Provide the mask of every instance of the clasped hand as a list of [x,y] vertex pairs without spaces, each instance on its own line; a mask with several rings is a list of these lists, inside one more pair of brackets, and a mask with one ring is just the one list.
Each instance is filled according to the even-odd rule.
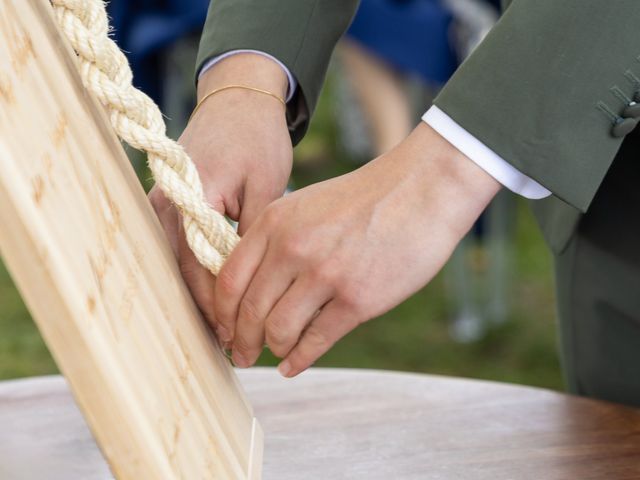
[[[265,344],[282,360],[278,370],[285,376],[294,376],[309,367],[339,339],[360,324],[391,309],[431,280],[450,256],[453,249],[497,191],[500,185],[423,122],[395,149],[352,173],[282,196],[291,167],[291,146],[281,105],[270,98],[245,92],[229,92],[202,109],[180,140],[198,167],[208,202],[221,213],[239,220],[242,239],[216,278],[199,265],[187,245],[177,211],[156,188],[149,196],[178,258],[181,271],[195,301],[225,347],[231,348],[235,364],[247,368],[255,363]],[[244,70],[241,58],[225,70],[236,77]],[[206,82],[224,84],[226,78],[211,74]],[[284,85],[287,79],[279,78],[277,85]],[[255,112],[249,118],[244,112]]]
[[217,279],[214,302],[218,336],[232,347],[234,363],[241,367],[249,367],[257,360],[265,343],[277,357],[283,358],[278,370],[285,376],[294,376],[307,368],[339,339],[360,324],[389,310],[430,281],[449,257],[453,249],[497,189],[495,181],[483,179],[484,195],[478,186],[465,184],[460,165],[480,170],[466,158],[454,158],[446,153],[451,147],[424,123],[400,146],[355,172],[308,187],[273,202],[257,217],[223,267]]

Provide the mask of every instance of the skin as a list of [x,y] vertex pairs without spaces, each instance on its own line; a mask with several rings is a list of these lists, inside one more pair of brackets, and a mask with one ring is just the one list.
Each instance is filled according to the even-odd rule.
[[[269,203],[283,195],[291,172],[293,153],[282,104],[273,98],[244,90],[232,89],[211,97],[204,103],[178,140],[193,160],[199,172],[207,200],[213,208],[239,222],[239,234],[243,234]],[[149,197],[179,262],[182,275],[203,315],[214,328],[218,325],[215,320],[214,301],[215,278],[198,263],[186,242],[178,212],[157,187],[150,191]],[[243,84],[259,87],[285,97],[289,83],[282,69],[270,59],[251,54],[242,54],[224,60],[204,74],[198,84],[198,101],[214,89],[231,84]]]
[[[443,266],[459,242],[501,186],[424,122],[396,147],[354,172],[314,185],[282,197],[291,166],[291,148],[282,106],[272,98],[251,92],[238,92],[204,106],[180,139],[197,164],[203,178],[208,200],[220,211],[240,220],[242,239],[221,270],[216,282],[194,259],[179,228],[177,213],[157,190],[149,194],[162,223],[175,246],[185,280],[204,315],[211,322],[223,344],[232,348],[234,364],[244,368],[254,364],[266,343],[274,354],[283,359],[278,368],[283,376],[292,377],[306,369],[342,337],[362,323],[389,310],[428,283]],[[287,83],[280,68],[270,60],[252,55],[237,55],[217,64],[199,83],[200,96],[223,84],[263,81],[282,95]]]

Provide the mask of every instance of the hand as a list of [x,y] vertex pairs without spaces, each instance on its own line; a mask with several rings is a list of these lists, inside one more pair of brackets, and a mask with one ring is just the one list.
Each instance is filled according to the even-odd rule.
[[[268,96],[244,90],[230,89],[209,98],[202,106],[187,127],[179,140],[196,165],[199,172],[207,200],[218,212],[238,221],[241,235],[249,227],[266,205],[284,194],[292,164],[292,147],[287,127],[283,104]],[[207,320],[216,328],[213,305],[215,278],[198,263],[186,242],[177,210],[158,188],[154,187],[148,196],[178,258],[182,274],[197,304]],[[224,60],[205,73],[198,83],[198,98],[219,87],[231,84],[244,84],[263,88],[282,96],[286,95],[287,79],[281,68],[272,60],[252,54],[240,54]],[[225,336],[222,332],[218,332],[219,337]]]
[[251,226],[220,272],[215,291],[215,310],[217,319],[233,336],[233,360],[239,367],[247,367],[256,362],[265,341],[274,354],[285,359],[278,368],[284,376],[294,376],[308,367],[339,339],[358,325],[389,310],[430,281],[446,262],[454,248],[501,186],[423,122],[408,138],[392,151],[354,172],[298,191],[272,203]]

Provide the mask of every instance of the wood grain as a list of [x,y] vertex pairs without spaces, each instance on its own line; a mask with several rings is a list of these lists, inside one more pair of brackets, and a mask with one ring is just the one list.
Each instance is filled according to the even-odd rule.
[[[640,478],[640,410],[539,389],[487,382],[423,375],[359,370],[313,369],[292,380],[283,379],[272,369],[252,369],[238,373],[266,433],[264,480],[300,480],[354,479],[373,480],[636,480]],[[12,480],[109,480],[110,476],[60,377],[43,378],[0,383],[0,478]],[[38,458],[37,465],[27,460]]]
[[[0,251],[62,372],[66,375],[75,397],[116,476],[121,479],[143,479],[260,478],[261,434],[232,369],[209,333],[182,282],[173,257],[154,214],[133,171],[100,106],[86,92],[77,76],[74,55],[58,35],[47,0],[3,0],[0,4],[0,224]],[[249,471],[252,455],[254,468]]]

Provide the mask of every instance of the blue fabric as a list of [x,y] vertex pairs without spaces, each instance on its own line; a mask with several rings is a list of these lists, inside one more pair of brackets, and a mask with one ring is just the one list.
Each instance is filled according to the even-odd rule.
[[456,55],[449,41],[449,28],[453,19],[452,14],[439,0],[362,0],[360,7],[346,35],[400,71],[417,75],[429,84],[442,84],[446,82],[457,66]]
[[[445,82],[456,67],[456,57],[448,41],[448,29],[452,19],[451,15],[438,0],[362,0],[360,8],[347,35],[359,42],[399,70],[420,75],[426,82],[440,84]],[[205,21],[209,0],[111,0],[107,5],[116,42],[126,52],[133,69],[136,87],[141,88],[157,102],[160,100],[162,83],[159,74],[158,56],[164,48],[183,36],[200,31]],[[500,0],[487,0],[495,4]]]
[[209,0],[112,0],[106,5],[114,30],[113,37],[120,47],[126,52],[132,67],[136,86],[140,88],[152,97],[156,102],[160,101],[162,84],[159,74],[158,54],[165,48],[180,38],[191,33],[200,31],[205,23]]

